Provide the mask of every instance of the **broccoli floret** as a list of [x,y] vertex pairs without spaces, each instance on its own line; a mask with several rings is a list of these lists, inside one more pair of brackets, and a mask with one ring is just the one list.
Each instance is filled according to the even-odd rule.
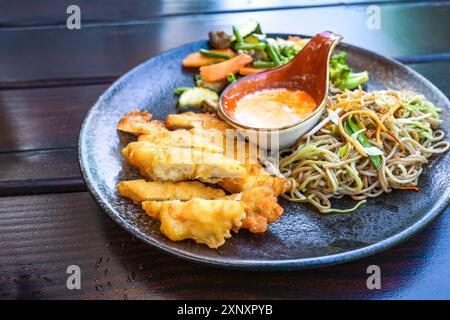
[[351,89],[355,88],[369,80],[368,71],[363,71],[365,72],[355,73],[351,72],[346,79],[341,82],[341,88]]
[[281,49],[281,53],[284,54],[282,55],[288,58],[288,61],[292,60],[301,50],[301,48],[295,46],[291,46],[291,47],[286,46]]
[[332,56],[330,60],[329,73],[330,71],[330,80],[333,85],[341,90],[346,89],[354,89],[359,85],[364,83],[368,81],[368,75],[367,71],[362,72],[358,73],[353,73],[351,68],[347,65],[346,60],[347,55],[345,51],[340,53]]
[[341,53],[334,55],[331,57],[329,66],[330,80],[336,87],[340,87],[341,82],[348,77],[352,70],[346,63],[346,52],[341,52]]

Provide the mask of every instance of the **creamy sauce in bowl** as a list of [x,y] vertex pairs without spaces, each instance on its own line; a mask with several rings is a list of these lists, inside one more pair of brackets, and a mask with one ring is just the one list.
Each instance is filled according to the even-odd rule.
[[243,125],[254,128],[279,128],[295,124],[309,115],[317,108],[316,104],[313,98],[306,92],[299,90],[291,90],[290,89],[270,89],[258,91],[247,95],[238,100],[232,114],[233,118],[238,122]]

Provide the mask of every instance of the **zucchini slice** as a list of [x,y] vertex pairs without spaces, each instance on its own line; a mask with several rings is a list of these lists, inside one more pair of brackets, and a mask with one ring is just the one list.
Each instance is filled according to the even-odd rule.
[[[244,38],[252,34],[252,33],[259,34],[263,34],[260,26],[258,21],[254,20],[250,20],[250,21],[241,27],[239,29],[239,33],[241,34],[242,38]],[[236,39],[234,35],[231,38],[231,42],[235,41]]]
[[195,107],[200,107],[203,101],[207,99],[214,101],[218,101],[219,97],[216,92],[206,88],[197,87],[189,89],[181,94],[179,99],[179,103],[178,103],[180,108]]

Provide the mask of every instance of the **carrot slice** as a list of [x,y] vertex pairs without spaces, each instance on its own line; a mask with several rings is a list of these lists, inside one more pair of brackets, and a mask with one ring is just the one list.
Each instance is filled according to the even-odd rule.
[[414,186],[401,186],[400,189],[403,190],[412,190],[418,192],[421,190],[418,187]]
[[226,79],[229,74],[233,74],[239,71],[243,67],[252,61],[252,57],[245,54],[241,54],[233,58],[216,64],[205,66],[200,67],[200,73],[203,80],[207,82],[211,82],[220,81]]
[[302,40],[302,38],[298,36],[288,36],[288,39],[286,40],[297,42]]
[[242,75],[249,75],[255,73],[257,73],[268,69],[266,68],[260,68],[248,67],[244,67],[240,69],[239,72]]
[[[183,66],[186,67],[200,67],[210,65],[212,64],[221,62],[226,60],[226,59],[210,57],[204,55],[199,52],[194,52],[185,57],[183,61]],[[214,49],[209,51],[213,52],[227,54],[231,57],[235,57],[235,53],[233,50],[229,49]]]

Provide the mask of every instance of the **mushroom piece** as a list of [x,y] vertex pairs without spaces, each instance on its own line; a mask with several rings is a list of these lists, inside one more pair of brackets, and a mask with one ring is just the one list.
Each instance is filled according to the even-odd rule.
[[245,54],[249,55],[255,60],[267,60],[267,56],[264,51],[260,50],[256,50],[250,49],[252,50],[239,50],[238,49],[237,54]]
[[211,47],[215,49],[226,49],[231,47],[231,36],[229,35],[224,31],[212,31],[208,33],[209,37],[209,42]]

